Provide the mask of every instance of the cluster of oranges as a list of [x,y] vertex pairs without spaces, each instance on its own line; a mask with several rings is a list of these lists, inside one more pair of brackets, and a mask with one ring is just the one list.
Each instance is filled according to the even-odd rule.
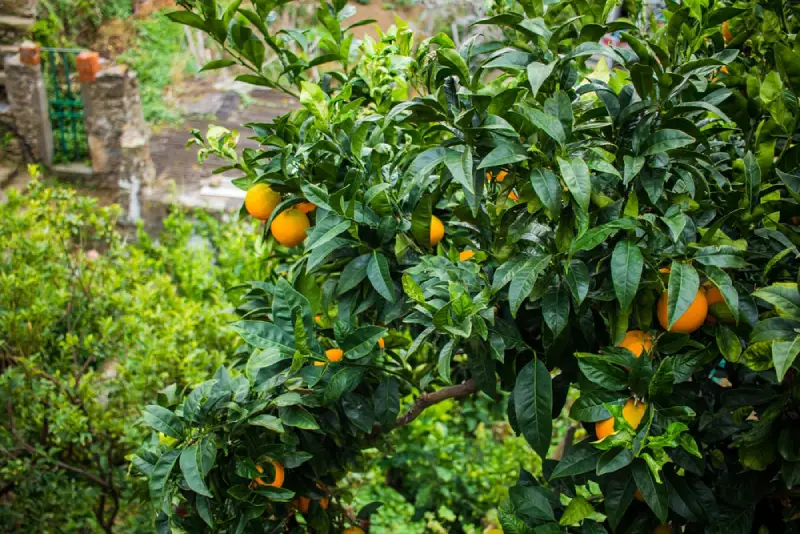
[[[281,245],[291,248],[299,245],[305,240],[310,222],[307,214],[315,210],[317,206],[310,202],[301,202],[295,206],[279,213],[273,220],[270,226],[270,230],[273,236]],[[245,197],[245,208],[251,216],[262,221],[268,221],[281,201],[281,195],[270,188],[267,184],[259,183],[249,187]],[[430,246],[435,247],[443,238],[445,234],[445,229],[441,220],[434,215],[431,219],[430,230]]]
[[[291,208],[283,211],[274,218],[270,226],[271,233],[280,244],[287,247],[294,247],[302,243],[306,236],[310,223],[307,214],[317,208],[312,202],[302,202]],[[263,221],[267,221],[281,201],[281,196],[264,183],[258,183],[249,188],[245,197],[245,208],[251,216]]]

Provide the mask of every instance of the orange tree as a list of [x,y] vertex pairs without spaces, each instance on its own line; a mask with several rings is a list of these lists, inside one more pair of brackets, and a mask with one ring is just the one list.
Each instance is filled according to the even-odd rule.
[[[249,302],[234,328],[250,347],[249,355],[189,392],[177,407],[147,406],[143,420],[167,438],[145,444],[132,461],[147,476],[158,529],[166,533],[172,524],[192,532],[362,532],[376,504],[354,513],[336,482],[359,465],[361,449],[383,446],[386,433],[415,419],[426,407],[446,399],[511,392],[507,419],[543,459],[550,452],[553,418],[560,412],[571,387],[580,392],[569,416],[589,434],[534,474],[523,471],[498,514],[505,532],[797,532],[800,463],[797,364],[800,300],[797,289],[798,132],[796,11],[779,2],[733,4],[692,2],[666,10],[667,24],[648,33],[623,20],[603,25],[612,3],[565,2],[548,6],[529,1],[476,23],[500,29],[501,40],[470,39],[458,47],[444,34],[419,42],[403,24],[358,48],[344,23],[353,10],[343,1],[321,3],[317,12],[320,55],[310,58],[299,52],[308,32],[270,29],[271,0],[223,5],[186,1],[172,19],[209,32],[234,58],[212,62],[206,69],[240,65],[250,71],[237,79],[297,95],[302,107],[268,124],[250,124],[261,147],[236,154],[233,132],[194,137],[204,151],[221,155],[243,174],[235,183],[253,193],[245,211],[265,220],[264,239],[297,246],[278,283],[251,282],[245,286]],[[626,46],[610,47],[596,42],[604,33],[619,31]],[[307,74],[317,65],[326,72],[316,84]],[[277,58],[264,68],[266,49]]]

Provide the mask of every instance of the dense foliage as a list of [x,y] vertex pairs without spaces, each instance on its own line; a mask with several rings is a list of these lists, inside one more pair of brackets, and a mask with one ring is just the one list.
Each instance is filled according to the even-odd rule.
[[226,327],[230,302],[223,291],[241,277],[263,278],[271,266],[252,254],[252,225],[223,223],[201,213],[191,220],[179,211],[169,216],[157,242],[140,231],[136,244],[129,243],[116,229],[119,207],[99,207],[97,201],[68,190],[35,184],[23,194],[10,189],[8,201],[0,205],[0,351],[1,358],[0,395],[4,415],[0,429],[0,487],[3,493],[0,522],[13,532],[95,532],[124,526],[127,531],[148,531],[147,507],[136,506],[126,457],[144,437],[143,429],[135,424],[141,415],[138,406],[157,398],[172,398],[235,354],[236,339]]
[[[185,0],[172,19],[208,32],[236,58],[205,66],[218,69],[238,62],[252,71],[240,80],[297,94],[303,108],[267,124],[249,124],[263,147],[234,154],[233,135],[219,132],[197,143],[230,159],[242,189],[261,182],[282,195],[263,227],[282,242],[301,243],[280,280],[250,282],[235,328],[250,348],[249,358],[226,366],[174,405],[146,407],[143,419],[171,442],[150,440],[133,460],[148,479],[158,530],[233,532],[330,531],[368,527],[372,504],[355,513],[344,505],[336,482],[364,460],[360,450],[385,445],[387,431],[408,425],[425,407],[444,399],[509,392],[508,421],[543,459],[551,449],[552,423],[573,386],[581,393],[569,415],[590,434],[559,459],[545,459],[540,477],[523,470],[498,515],[505,532],[770,532],[797,531],[800,454],[797,369],[800,320],[797,262],[800,179],[797,14],[793,3],[749,2],[734,5],[694,1],[668,7],[665,26],[648,30],[623,20],[604,25],[611,3],[531,2],[478,23],[502,29],[500,40],[469,39],[457,49],[447,36],[437,35],[416,45],[412,32],[402,25],[387,33],[370,61],[385,60],[384,90],[376,90],[359,65],[368,57],[341,25],[351,11],[342,0],[319,5],[322,56],[308,59],[286,47],[285,40],[303,40],[303,31],[272,33],[268,23],[275,1],[217,3]],[[266,47],[278,54],[279,74],[261,71]],[[600,36],[620,30],[624,48],[597,44]],[[316,205],[306,237],[308,218],[292,206],[307,202]],[[309,68],[324,64],[328,70],[318,84],[308,78]],[[416,96],[409,100],[392,91],[406,82]],[[401,412],[400,397],[409,393],[418,398]]]

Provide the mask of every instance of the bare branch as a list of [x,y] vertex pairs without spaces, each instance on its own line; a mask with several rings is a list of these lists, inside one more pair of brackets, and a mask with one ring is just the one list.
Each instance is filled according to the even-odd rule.
[[395,428],[407,425],[417,418],[427,408],[433,405],[448,399],[461,399],[469,396],[475,393],[479,389],[474,377],[462,383],[457,385],[445,387],[433,392],[425,393],[416,399],[416,400],[409,410],[396,421]]

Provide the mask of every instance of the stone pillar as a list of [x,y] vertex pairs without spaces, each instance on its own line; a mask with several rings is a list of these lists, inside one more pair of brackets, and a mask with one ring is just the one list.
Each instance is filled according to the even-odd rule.
[[137,75],[124,65],[102,66],[94,81],[82,83],[82,90],[85,113],[85,123],[93,172],[102,181],[102,185],[127,189],[130,197],[127,215],[133,219],[139,218],[138,193],[143,185],[147,185],[154,179],[155,171],[149,151],[150,128],[143,119]]
[[34,161],[47,165],[51,163],[53,155],[52,133],[48,110],[48,104],[42,71],[38,65],[31,65],[22,63],[19,54],[6,57],[4,70],[7,75],[7,82],[6,87],[9,111],[18,133],[29,148]]

